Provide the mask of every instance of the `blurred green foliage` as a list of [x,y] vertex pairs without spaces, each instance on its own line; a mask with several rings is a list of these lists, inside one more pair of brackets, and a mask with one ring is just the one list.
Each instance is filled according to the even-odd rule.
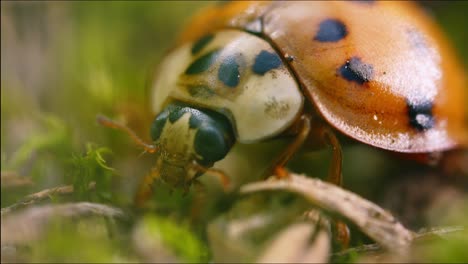
[[[148,127],[152,117],[149,109],[148,91],[154,69],[194,10],[213,3],[209,1],[9,1],[1,1],[1,171],[14,170],[22,177],[31,177],[35,184],[24,189],[0,193],[2,207],[12,204],[26,194],[61,185],[72,184],[76,191],[71,200],[84,200],[109,203],[118,206],[129,207],[139,179],[148,172],[152,164],[151,156],[142,154],[125,135],[96,125],[95,118],[97,113],[104,113],[126,122],[145,139],[149,139]],[[144,217],[143,222],[151,233],[158,237],[183,261],[209,261],[210,254],[206,236],[206,223],[218,214],[228,212],[224,217],[233,216],[242,206],[237,204],[230,212],[234,198],[210,190],[201,198],[191,193],[172,192],[161,183],[154,186],[157,190],[152,207],[156,215]],[[116,262],[115,250],[126,248],[124,241],[115,242],[106,231],[107,223],[97,225],[103,229],[99,232],[81,231],[70,222],[66,228],[53,225],[46,238],[31,247],[31,257],[36,261]],[[344,171],[346,187],[374,201],[382,197],[383,187],[391,182],[387,176],[397,173],[407,164],[397,163],[381,152],[368,147],[360,145],[344,148]],[[464,62],[468,66],[467,1],[426,1],[425,6],[446,31]],[[320,152],[302,154],[290,164],[301,172],[306,172],[312,175],[326,175],[329,159],[328,149]],[[427,258],[432,261],[468,259],[464,250],[466,239],[442,241],[434,245]],[[199,219],[190,222],[193,212],[191,208],[193,202],[199,202]],[[125,252],[126,256],[117,256],[117,261],[134,261],[133,253]],[[88,186],[91,181],[96,182],[96,189],[90,193]],[[366,238],[357,237],[355,243],[367,242]],[[465,214],[459,218],[468,219]]]
[[164,218],[153,215],[148,215],[143,218],[143,225],[145,226],[145,230],[148,236],[156,240],[160,240],[159,243],[161,243],[168,248],[168,250],[176,256],[183,262],[205,262],[209,261],[209,254],[206,245],[193,235],[190,228],[185,225],[182,225],[175,223],[168,218]]
[[67,221],[61,221],[57,220],[52,222],[49,226],[45,237],[35,242],[30,248],[29,257],[36,262],[46,262],[50,263],[67,262],[83,263],[86,262],[98,263],[99,262],[106,263],[115,262],[132,261],[128,255],[120,255],[114,251],[118,244],[109,234],[107,223],[102,219],[88,219],[77,222]]
[[[113,201],[112,196],[112,177],[114,173],[114,169],[106,165],[103,155],[111,153],[110,149],[102,147],[98,148],[92,144],[88,143],[86,146],[86,155],[73,155],[71,162],[72,162],[72,182],[75,194],[78,199],[93,200],[90,196],[91,193],[96,193],[100,199],[98,201],[110,202]],[[90,192],[89,186],[91,182],[95,182],[96,192]]]

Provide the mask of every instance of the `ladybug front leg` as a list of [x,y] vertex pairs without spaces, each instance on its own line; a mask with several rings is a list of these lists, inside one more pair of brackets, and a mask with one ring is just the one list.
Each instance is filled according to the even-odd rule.
[[281,178],[288,178],[288,173],[285,167],[287,163],[300,148],[304,143],[308,137],[311,130],[311,118],[307,115],[302,115],[299,120],[300,126],[297,134],[293,142],[287,146],[287,148],[273,161],[271,166],[267,170],[264,177],[269,177],[273,173],[276,177]]
[[215,168],[211,168],[203,166],[194,161],[191,166],[191,169],[193,169],[199,172],[201,172],[191,181],[195,182],[201,175],[206,174],[214,176],[218,178],[223,188],[226,192],[230,190],[231,186],[231,181],[228,175],[227,175],[221,170]]
[[155,179],[159,177],[159,169],[155,168],[152,168],[150,172],[146,175],[140,183],[137,191],[134,198],[134,203],[138,208],[142,208],[152,195],[153,193],[153,189],[152,187],[155,180]]
[[[97,115],[97,121],[100,125],[123,131],[124,132],[129,135],[132,140],[139,146],[143,148],[146,152],[150,153],[154,153],[158,150],[156,146],[145,142],[139,137],[138,137],[134,131],[124,125],[118,123],[102,115]],[[137,207],[143,207],[146,201],[151,197],[152,193],[152,185],[154,181],[159,175],[159,171],[153,168],[150,173],[146,175],[141,183],[134,199],[134,202]]]
[[123,131],[124,132],[139,146],[140,146],[146,151],[149,153],[155,153],[157,150],[156,146],[154,145],[149,144],[145,142],[139,137],[137,135],[134,131],[124,125],[118,123],[102,115],[98,115],[96,120],[100,125],[111,128]]

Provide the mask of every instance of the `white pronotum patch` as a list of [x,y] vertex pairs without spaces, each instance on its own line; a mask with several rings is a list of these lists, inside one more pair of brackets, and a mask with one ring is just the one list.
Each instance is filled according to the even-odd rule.
[[[225,114],[230,118],[239,141],[245,143],[259,141],[277,135],[289,127],[302,111],[303,103],[303,96],[295,80],[286,67],[282,65],[263,74],[256,74],[251,70],[257,56],[262,50],[271,53],[275,53],[274,49],[264,40],[260,38],[247,33],[235,30],[225,30],[216,33],[215,38],[198,54],[193,57],[190,51],[192,44],[187,44],[175,50],[166,57],[162,63],[153,87],[153,108],[157,114],[162,109],[168,98],[172,98],[215,110]],[[240,79],[237,87],[227,87],[218,79],[218,70],[221,63],[228,56],[239,58]],[[188,66],[200,56],[216,49],[221,50],[215,62],[205,71],[199,74],[187,76],[184,73]],[[213,95],[208,97],[204,96],[197,97],[189,93],[188,87],[199,86],[207,87],[213,91]]]

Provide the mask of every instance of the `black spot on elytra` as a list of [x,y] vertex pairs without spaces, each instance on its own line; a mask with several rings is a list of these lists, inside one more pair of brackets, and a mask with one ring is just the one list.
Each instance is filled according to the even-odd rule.
[[206,35],[197,40],[193,45],[191,51],[192,55],[194,55],[198,53],[200,51],[214,39],[214,35],[213,34],[210,34]]
[[353,57],[348,60],[338,69],[338,73],[344,78],[349,81],[353,81],[361,85],[372,80],[374,73],[373,66],[370,64],[363,63],[359,57]]
[[223,82],[226,86],[233,88],[237,86],[239,84],[240,78],[239,66],[237,62],[236,61],[236,56],[228,56],[224,58],[223,62],[222,62],[218,71],[218,79]]
[[262,75],[269,71],[277,68],[281,66],[282,62],[279,56],[274,52],[271,53],[265,50],[263,50],[256,56],[255,61],[253,67],[252,66],[252,71],[257,74]]
[[201,73],[205,71],[211,66],[218,56],[219,54],[219,50],[213,50],[202,56],[197,59],[189,65],[185,72],[185,74],[190,75],[197,74]]
[[346,27],[344,23],[339,20],[335,19],[326,19],[320,23],[318,33],[315,35],[314,40],[322,42],[335,42],[339,41],[347,36],[348,32]]
[[433,109],[433,105],[431,101],[426,101],[419,103],[412,103],[408,101],[407,102],[409,121],[410,126],[414,128],[419,131],[424,131],[429,129],[433,127],[435,122],[434,121],[433,112],[432,114]]

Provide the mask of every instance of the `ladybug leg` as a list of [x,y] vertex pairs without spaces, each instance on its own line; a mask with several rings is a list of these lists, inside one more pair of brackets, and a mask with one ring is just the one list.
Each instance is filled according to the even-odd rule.
[[193,201],[190,210],[190,221],[195,224],[196,223],[200,221],[200,217],[202,216],[202,212],[205,207],[204,206],[206,203],[207,198],[206,193],[207,191],[205,186],[198,179],[194,179],[193,184],[195,189]]
[[304,143],[308,137],[311,130],[311,118],[305,114],[300,117],[300,126],[297,135],[292,143],[288,145],[286,149],[273,161],[271,166],[266,170],[265,174],[265,178],[269,177],[273,173],[278,178],[287,178],[289,175],[285,167],[287,163],[300,148]]
[[152,186],[155,179],[159,177],[159,171],[155,168],[153,168],[143,179],[140,183],[138,190],[134,198],[134,203],[137,207],[142,208],[145,203],[151,196],[153,192]]
[[208,174],[214,176],[216,176],[220,181],[225,191],[229,191],[231,184],[230,178],[221,170],[214,168],[208,168],[197,163],[198,162],[193,162],[192,165],[192,169],[196,170],[196,171],[200,172],[192,181],[192,182],[196,182],[198,177],[199,177],[204,174]]
[[[136,133],[129,128],[110,119],[102,115],[97,115],[97,122],[101,125],[115,129],[121,130],[129,135],[137,145],[141,146],[146,151],[150,153],[155,153],[157,150],[157,146],[146,143],[140,138],[136,134]],[[155,178],[159,177],[159,173],[157,169],[152,169],[149,174],[146,175],[141,182],[135,197],[134,202],[137,207],[142,207],[147,200],[149,199],[152,193],[152,185]]]
[[150,153],[155,153],[157,150],[156,146],[146,143],[140,138],[136,135],[136,133],[129,128],[110,119],[102,115],[98,115],[97,117],[97,121],[100,125],[111,128],[120,130],[128,134],[136,144],[144,148],[144,150]]
[[[322,130],[322,136],[325,143],[332,147],[332,158],[331,163],[328,174],[327,181],[328,181],[341,187],[343,183],[342,178],[342,153],[341,146],[336,136],[333,132],[329,127],[323,127]],[[336,231],[336,240],[344,249],[348,248],[350,241],[350,233],[349,228],[345,222],[341,220],[335,220],[334,223],[334,227]]]
[[342,180],[342,151],[341,146],[335,134],[329,127],[324,127],[326,128],[322,128],[322,137],[326,144],[332,148],[332,158],[330,167],[328,173],[327,181],[339,186],[342,186],[343,181]]
[[333,223],[335,230],[336,234],[335,239],[342,248],[343,250],[348,248],[349,246],[350,241],[351,237],[350,231],[348,226],[344,221],[340,220],[335,220]]

